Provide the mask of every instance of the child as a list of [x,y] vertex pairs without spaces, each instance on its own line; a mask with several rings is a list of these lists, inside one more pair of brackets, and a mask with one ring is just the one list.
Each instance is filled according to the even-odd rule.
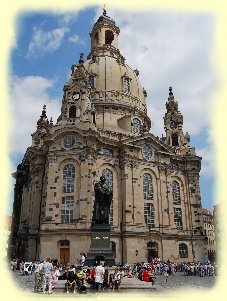
[[121,283],[121,277],[119,271],[119,269],[117,268],[115,268],[115,271],[112,277],[112,290],[114,293],[115,289],[118,291],[119,291],[120,281]]

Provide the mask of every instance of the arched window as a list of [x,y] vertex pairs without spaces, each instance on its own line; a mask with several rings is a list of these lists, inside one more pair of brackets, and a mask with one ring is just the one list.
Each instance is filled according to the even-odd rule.
[[172,188],[173,204],[175,205],[179,205],[181,204],[180,191],[180,186],[178,182],[177,181],[173,181],[172,184]]
[[99,42],[99,38],[98,33],[97,31],[94,37],[94,46],[97,46]]
[[172,136],[172,146],[179,146],[178,137],[178,136],[175,132]]
[[125,92],[130,92],[130,79],[128,77],[124,77],[123,80],[123,88]]
[[72,105],[74,106],[70,106],[69,111],[69,118],[74,118],[72,119],[76,118],[76,106]]
[[153,204],[149,203],[145,203],[144,206],[144,214],[145,222],[148,227],[153,228],[155,227],[154,220],[154,208]]
[[180,258],[188,258],[188,248],[186,244],[182,243],[179,245],[179,254]]
[[106,30],[105,33],[105,44],[107,44],[111,45],[114,39],[114,35],[112,31],[108,30]]
[[[111,170],[109,169],[104,169],[102,173],[102,176],[104,176],[106,180],[105,184],[112,190],[113,190],[113,174]],[[113,199],[110,206],[110,210],[109,221],[110,225],[113,225]]]
[[153,200],[153,189],[152,178],[150,174],[146,173],[144,173],[143,178],[143,191],[144,199],[149,200]]
[[73,164],[68,164],[64,166],[63,173],[63,192],[74,192],[74,188],[75,174],[75,168]]
[[141,133],[141,127],[142,129],[141,122],[138,118],[134,118],[133,121],[133,125],[132,123],[133,128],[133,132],[136,133]]

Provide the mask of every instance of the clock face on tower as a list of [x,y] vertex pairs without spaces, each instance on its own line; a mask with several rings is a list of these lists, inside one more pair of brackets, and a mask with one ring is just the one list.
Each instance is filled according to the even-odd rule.
[[172,129],[176,129],[177,127],[177,123],[174,121],[173,120],[170,124],[170,126]]
[[75,101],[79,100],[80,96],[80,92],[78,91],[74,91],[72,96],[73,100],[77,100]]

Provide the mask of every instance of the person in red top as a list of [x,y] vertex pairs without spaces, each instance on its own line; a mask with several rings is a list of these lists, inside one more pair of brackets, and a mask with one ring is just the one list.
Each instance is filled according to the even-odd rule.
[[151,282],[150,281],[149,275],[150,275],[147,268],[145,268],[142,274],[142,277],[143,281],[147,282]]
[[90,284],[90,288],[91,290],[95,288],[95,272],[96,264],[95,266],[94,264],[93,269],[90,270],[89,275],[87,278],[87,282]]

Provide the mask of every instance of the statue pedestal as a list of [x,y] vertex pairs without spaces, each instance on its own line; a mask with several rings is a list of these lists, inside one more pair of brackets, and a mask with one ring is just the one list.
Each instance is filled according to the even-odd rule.
[[110,234],[111,226],[107,224],[92,224],[91,227],[91,244],[90,249],[87,255],[87,257],[85,261],[85,265],[88,266],[92,266],[94,262],[94,258],[98,256],[104,256],[105,260],[105,265],[108,266],[113,266],[115,265],[115,261],[110,240]]

